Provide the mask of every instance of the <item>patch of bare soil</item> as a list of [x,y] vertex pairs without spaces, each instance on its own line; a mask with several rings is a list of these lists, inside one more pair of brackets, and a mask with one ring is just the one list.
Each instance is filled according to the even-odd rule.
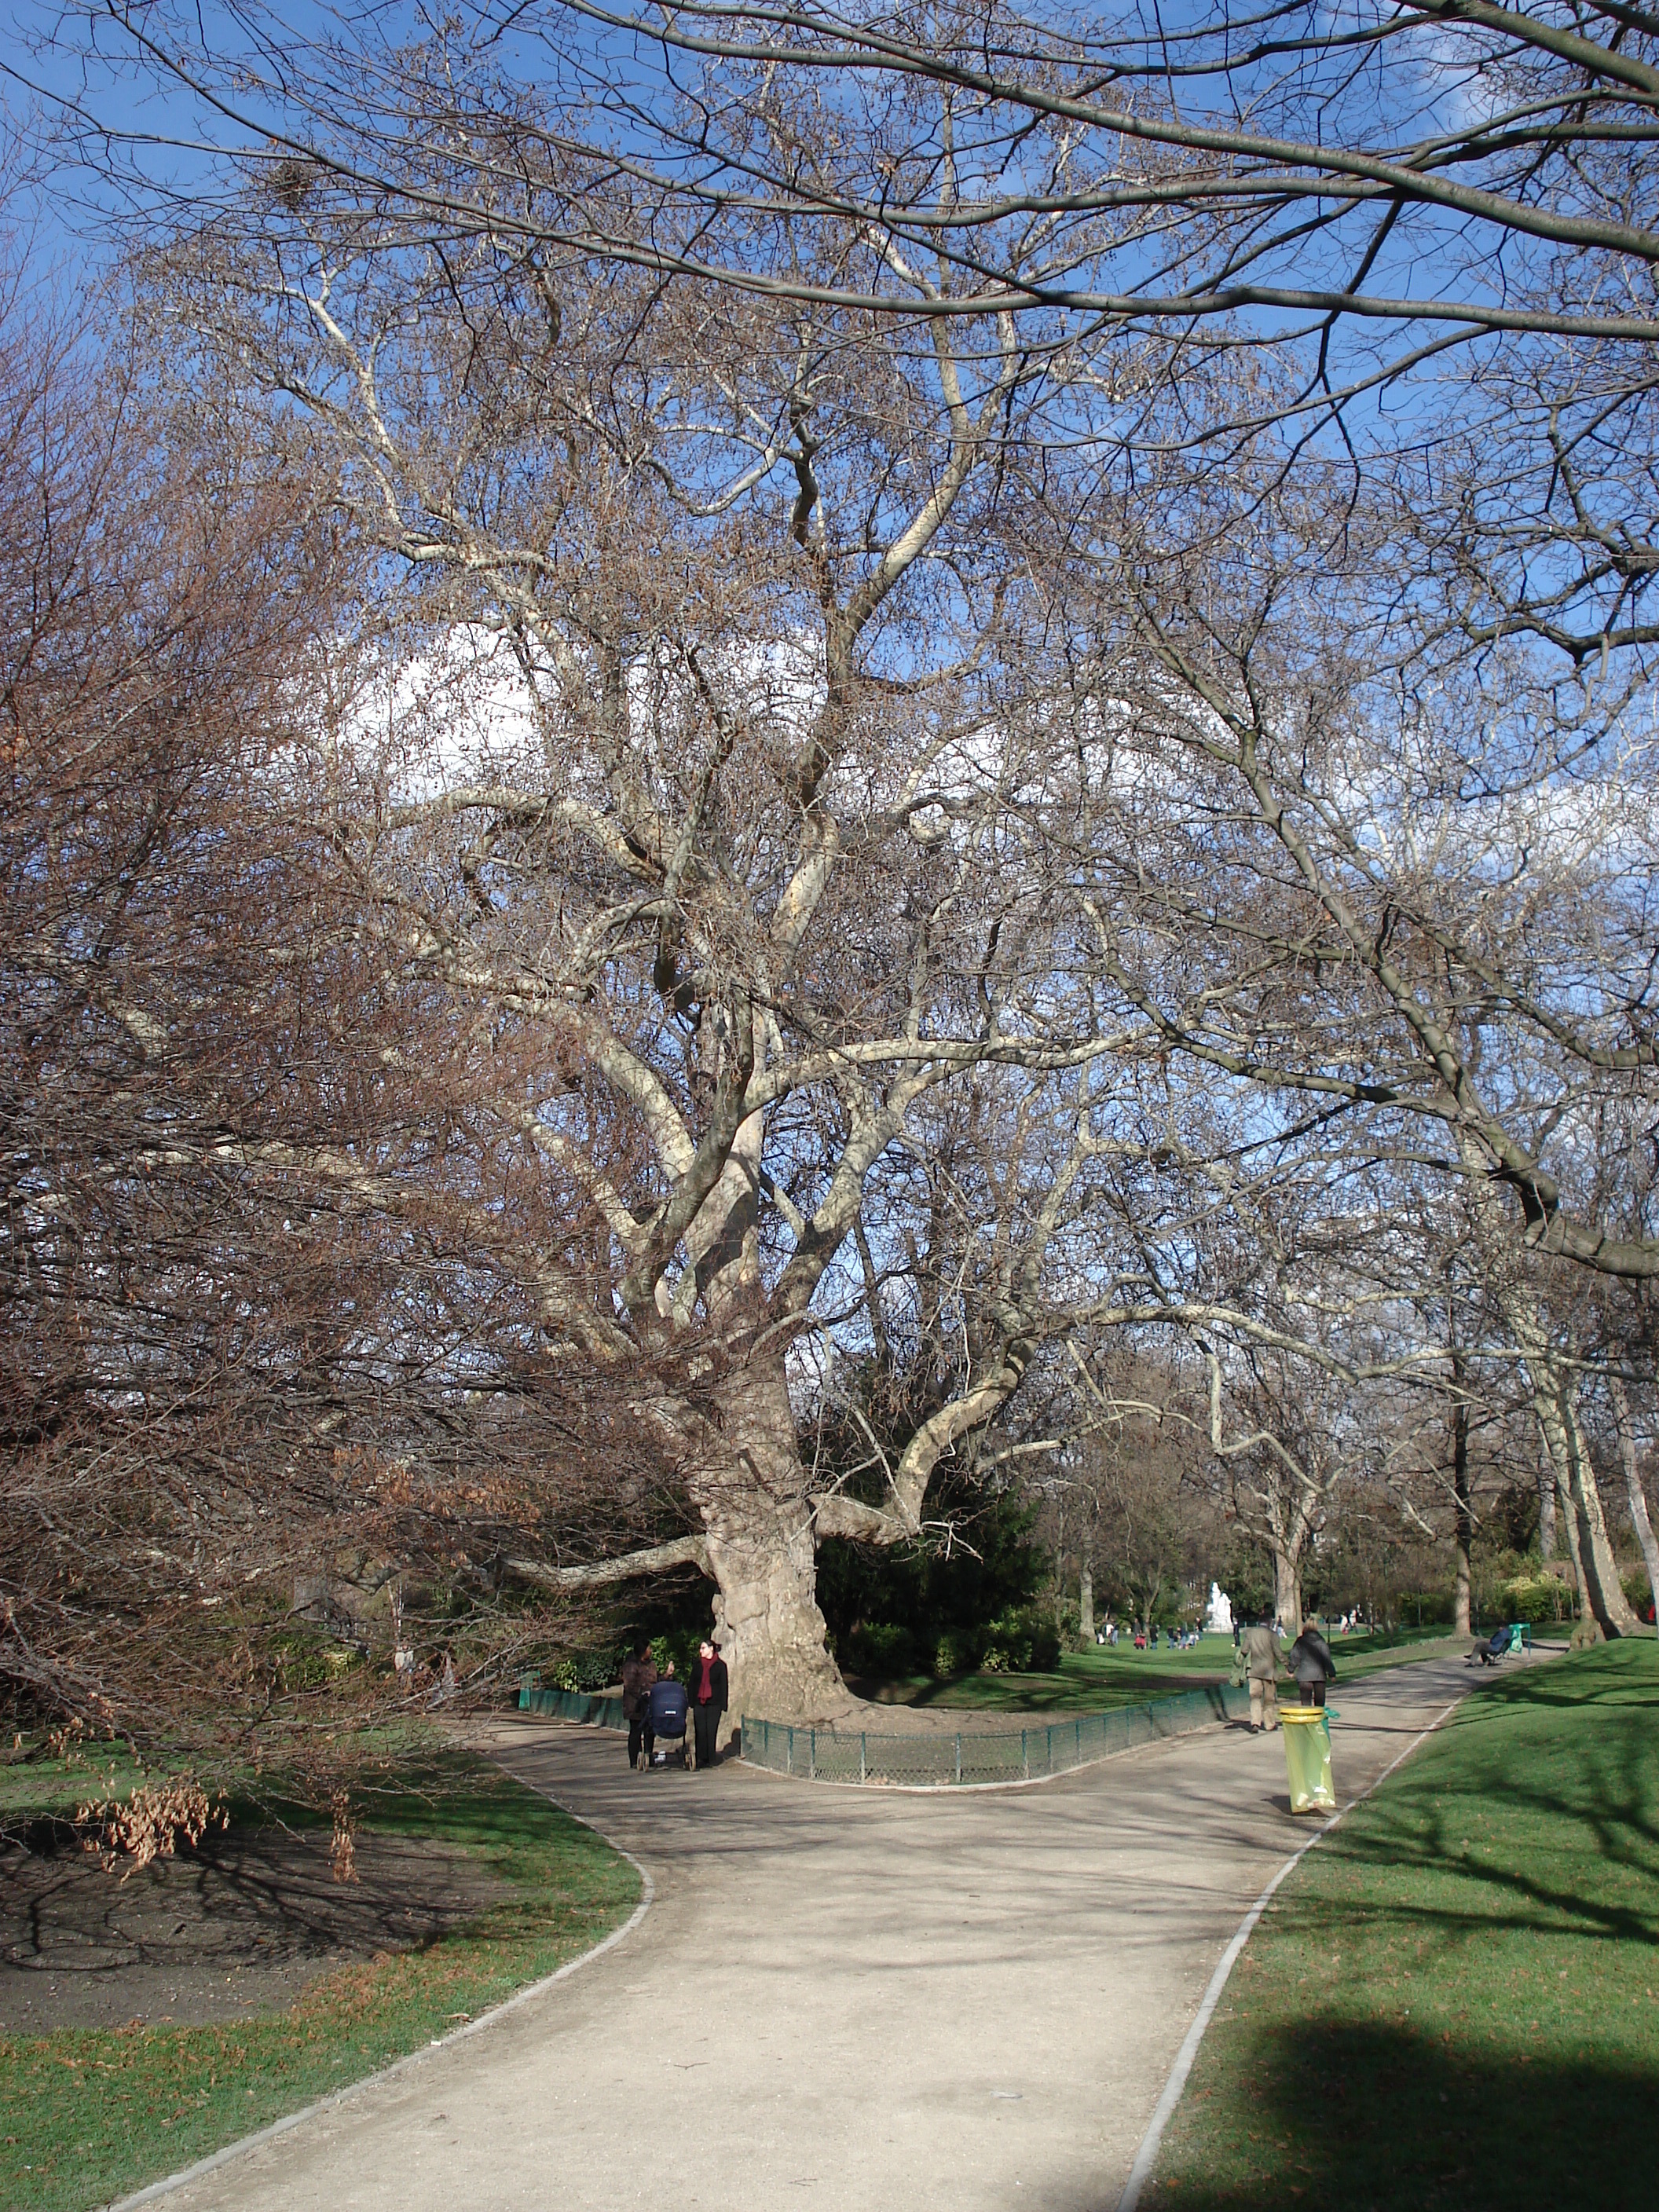
[[130,1873],[106,1872],[63,1830],[35,1850],[9,1842],[0,1852],[0,2032],[35,2035],[68,2027],[108,2027],[150,2023],[203,2024],[284,2009],[313,1978],[351,1961],[426,1944],[507,1894],[507,1887],[466,1854],[443,1844],[358,1832],[355,1882],[335,1881],[329,1860],[329,1832],[235,1829],[205,1838],[198,1848]]

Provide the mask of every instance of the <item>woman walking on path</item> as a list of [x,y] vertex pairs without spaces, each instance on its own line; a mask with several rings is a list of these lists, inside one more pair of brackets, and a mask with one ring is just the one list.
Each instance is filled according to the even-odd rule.
[[1326,1701],[1326,1685],[1337,1673],[1328,1644],[1314,1623],[1306,1625],[1286,1656],[1289,1670],[1297,1682],[1299,1702],[1303,1706],[1323,1707]]
[[717,1762],[720,1718],[728,1704],[728,1671],[715,1643],[705,1638],[700,1644],[698,1658],[692,1667],[690,1684],[695,1736],[696,1765],[699,1771]]
[[647,1767],[654,1740],[649,1723],[649,1694],[659,1676],[647,1642],[639,1644],[622,1669],[623,1710],[629,1729],[629,1763],[631,1770],[638,1768],[642,1753]]

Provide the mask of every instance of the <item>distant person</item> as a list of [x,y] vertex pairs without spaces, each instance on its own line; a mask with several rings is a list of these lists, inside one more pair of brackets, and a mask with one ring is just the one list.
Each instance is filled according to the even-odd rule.
[[1286,1664],[1297,1684],[1299,1702],[1304,1706],[1324,1707],[1326,1700],[1326,1683],[1335,1676],[1336,1669],[1328,1643],[1314,1623],[1306,1624],[1288,1652]]
[[1241,1644],[1249,1674],[1252,1732],[1273,1732],[1279,1726],[1276,1680],[1282,1655],[1277,1632],[1265,1617],[1243,1628]]
[[648,1767],[654,1741],[649,1718],[649,1693],[659,1676],[648,1642],[641,1642],[627,1659],[622,1671],[623,1711],[629,1729],[629,1763],[631,1769],[638,1769],[642,1756]]
[[689,1683],[692,1712],[697,1768],[701,1770],[717,1763],[720,1717],[728,1709],[729,1674],[716,1643],[706,1638],[700,1644],[698,1656],[691,1668]]

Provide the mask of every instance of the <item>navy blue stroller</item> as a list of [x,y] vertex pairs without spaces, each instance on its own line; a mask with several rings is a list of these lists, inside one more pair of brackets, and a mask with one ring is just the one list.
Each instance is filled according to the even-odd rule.
[[684,1683],[674,1679],[661,1679],[655,1683],[649,1692],[647,1725],[653,1740],[649,1762],[652,1766],[667,1766],[677,1755],[682,1768],[689,1768],[690,1761],[686,1738],[690,1698]]

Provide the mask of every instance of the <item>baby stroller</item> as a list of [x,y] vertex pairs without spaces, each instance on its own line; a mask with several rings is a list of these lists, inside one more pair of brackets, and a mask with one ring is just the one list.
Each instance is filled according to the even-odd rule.
[[686,1738],[690,1698],[684,1683],[672,1679],[658,1680],[649,1692],[647,1725],[653,1741],[648,1764],[653,1767],[666,1767],[677,1758],[682,1768],[689,1768],[690,1761]]

